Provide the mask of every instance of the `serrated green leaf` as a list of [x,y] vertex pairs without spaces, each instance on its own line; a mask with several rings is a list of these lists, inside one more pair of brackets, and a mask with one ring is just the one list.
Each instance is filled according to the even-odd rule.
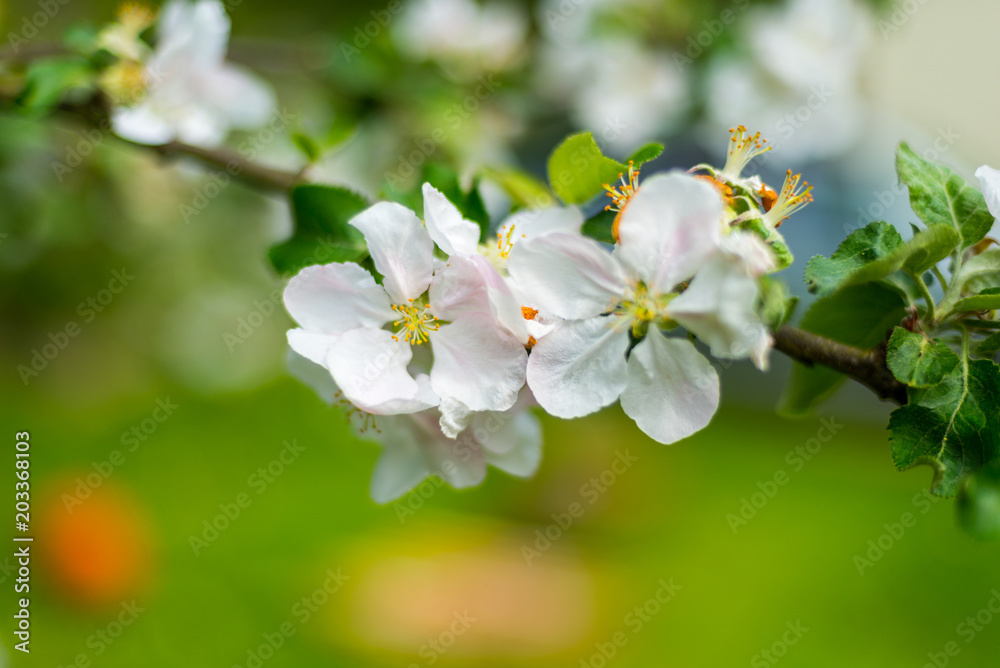
[[887,365],[897,380],[912,387],[925,388],[934,386],[941,382],[960,362],[958,355],[939,339],[929,339],[921,334],[911,332],[898,326],[894,331],[887,347]]
[[[847,287],[829,296],[817,300],[806,313],[800,324],[801,328],[846,344],[863,348],[872,348],[884,340],[888,332],[906,316],[906,306],[903,298],[896,289],[879,282]],[[797,416],[809,414],[817,404],[832,394],[847,377],[820,365],[811,367],[795,363],[788,383],[779,402],[779,411],[786,415]]]
[[950,169],[943,165],[926,160],[913,151],[906,143],[901,143],[897,152],[896,167],[899,178],[909,189],[911,208],[928,227],[942,225],[952,229],[959,234],[962,241],[962,248],[966,248],[978,242],[989,232],[994,220],[988,209],[983,195]]
[[884,257],[865,264],[841,281],[841,287],[879,280],[901,270],[911,275],[919,276],[948,256],[954,249],[959,240],[958,234],[949,228],[938,225],[926,229]]
[[962,482],[956,502],[956,507],[959,523],[971,535],[982,540],[994,540],[1000,537],[1000,462],[994,461],[979,471],[966,477]]
[[603,185],[617,182],[621,174],[627,171],[628,167],[603,155],[592,134],[588,132],[569,137],[555,149],[548,162],[548,177],[554,191],[564,202],[577,204],[585,202],[603,190]]
[[581,231],[583,235],[594,239],[603,243],[614,244],[615,240],[612,232],[614,220],[617,214],[613,211],[602,211],[594,216],[586,220],[583,225]]
[[809,261],[805,270],[804,277],[810,291],[823,295],[833,292],[849,277],[867,264],[889,256],[903,244],[902,238],[893,226],[881,221],[876,221],[850,234],[830,257],[816,256]]
[[547,185],[532,175],[517,169],[505,167],[492,167],[482,170],[482,177],[496,182],[512,199],[516,207],[535,209],[550,207],[555,203],[555,196]]
[[635,151],[626,162],[632,161],[635,167],[638,167],[645,163],[657,158],[661,155],[664,149],[664,145],[659,143],[650,143]]
[[909,389],[909,403],[893,412],[889,424],[891,446],[894,463],[902,471],[921,464],[930,465],[934,470],[931,492],[940,496],[954,496],[963,476],[979,469],[1000,456],[1000,412],[997,408],[1000,397],[1000,368],[993,361],[964,359],[942,382],[928,389]]
[[950,312],[964,295],[981,293],[1000,286],[1000,248],[994,247],[974,256],[965,262],[951,281],[948,289],[938,308],[945,313]]
[[355,228],[348,224],[349,220],[369,206],[367,198],[347,189],[322,185],[308,184],[295,187],[290,194],[294,221],[294,232],[290,239],[271,248],[268,255],[273,266],[281,275],[294,273],[309,265],[337,262],[355,262],[364,259],[368,254],[363,235]]

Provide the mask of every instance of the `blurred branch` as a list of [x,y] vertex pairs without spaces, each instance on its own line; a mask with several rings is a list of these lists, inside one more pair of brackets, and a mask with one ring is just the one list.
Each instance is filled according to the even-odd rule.
[[774,348],[795,360],[808,366],[820,364],[845,375],[866,386],[882,399],[902,405],[907,403],[906,385],[896,379],[886,365],[885,352],[877,348],[866,350],[843,344],[794,327],[783,325],[774,332]]

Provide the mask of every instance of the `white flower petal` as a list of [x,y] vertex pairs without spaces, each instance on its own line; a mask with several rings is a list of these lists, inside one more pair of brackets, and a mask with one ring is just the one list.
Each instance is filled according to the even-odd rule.
[[132,107],[115,109],[112,115],[112,125],[116,134],[128,140],[145,145],[161,145],[169,142],[176,137],[176,129],[169,123],[157,114],[154,108],[147,101]]
[[982,191],[986,201],[990,213],[996,218],[1000,218],[1000,170],[995,169],[986,165],[984,165],[976,170],[975,175],[980,181]]
[[668,305],[669,316],[685,327],[709,345],[713,355],[722,358],[742,358],[756,353],[760,360],[762,349],[765,354],[770,335],[757,314],[759,294],[757,279],[748,276],[738,262],[719,255],[703,267],[693,278],[689,287]]
[[527,382],[539,404],[552,415],[564,418],[580,417],[594,412],[614,402],[626,385],[626,363],[625,356],[628,346],[628,331],[618,331],[613,327],[614,321],[611,317],[599,317],[580,321],[567,321],[560,324],[534,346],[529,357],[527,371]]
[[440,401],[439,410],[441,414],[440,422],[439,422],[442,433],[449,438],[457,438],[461,433],[467,429],[475,414],[463,403],[459,400],[451,397],[445,397]]
[[[528,478],[536,473],[541,461],[542,441],[541,425],[537,417],[530,413],[520,412],[500,414],[486,413],[480,421],[474,421],[471,427],[477,439],[482,445],[487,463],[517,477]],[[491,426],[499,422],[500,416],[509,417],[496,429],[491,432]]]
[[507,231],[513,228],[511,239],[514,243],[518,243],[553,233],[579,234],[584,221],[582,212],[577,207],[553,207],[542,209],[520,211],[507,218],[501,226],[500,234],[506,238]]
[[321,266],[317,265],[306,267],[290,280],[283,294],[284,303],[290,315],[305,329],[320,333],[337,334],[360,328],[379,328],[396,317],[385,291],[365,269],[354,263],[336,263]]
[[315,364],[325,367],[328,354],[338,339],[337,335],[319,333],[301,328],[288,330],[287,337],[290,347],[294,352]]
[[447,264],[438,268],[431,282],[429,294],[429,307],[432,313],[441,320],[454,320],[466,313],[481,313],[490,311],[489,291],[482,273],[472,257],[463,257],[457,256],[450,259]]
[[543,311],[566,319],[583,319],[593,317],[608,310],[614,300],[624,292],[626,277],[623,269],[613,256],[592,239],[561,233],[553,233],[515,245],[511,252],[508,266],[509,272],[522,294],[540,306]]
[[722,237],[720,245],[723,252],[731,256],[730,260],[742,266],[748,276],[759,277],[773,272],[777,267],[777,258],[771,246],[755,233],[747,231],[735,231]]
[[643,182],[622,213],[618,228],[619,244],[615,254],[639,275],[655,294],[670,291],[676,284],[692,276],[704,262],[716,252],[719,243],[722,203],[718,192],[705,182],[688,175],[674,173],[652,177]]
[[467,256],[476,254],[480,235],[480,227],[473,222],[464,219],[460,211],[443,194],[428,183],[424,183],[422,191],[424,199],[424,218],[427,230],[433,240],[444,253],[450,256]]
[[515,402],[519,391],[523,385],[527,355],[523,345],[507,332],[501,330],[490,313],[469,313],[429,335],[434,354],[434,364],[430,374],[433,388],[442,397],[456,398],[474,411],[501,411],[510,408]]
[[414,213],[401,205],[389,202],[382,202],[374,205],[353,218],[349,223],[360,230],[364,236],[377,270],[384,277],[383,286],[395,303],[402,304],[421,295],[430,284],[434,265],[432,240]]
[[347,399],[364,410],[395,400],[410,400],[416,398],[419,388],[417,381],[410,376],[406,368],[411,359],[410,345],[401,338],[397,342],[388,331],[372,329],[358,329],[342,334],[327,355],[326,364]]
[[203,75],[199,89],[205,103],[211,105],[226,121],[228,126],[238,128],[253,129],[263,126],[275,112],[277,103],[273,90],[261,79],[244,68],[227,65]]
[[648,436],[661,443],[669,444],[691,435],[707,425],[716,411],[719,400],[719,379],[709,362],[688,340],[664,337],[658,331],[652,331],[631,352],[628,363],[628,383],[621,395],[621,407]]
[[328,405],[333,405],[337,399],[339,391],[330,373],[323,365],[314,362],[291,349],[288,353],[287,362],[288,370],[292,376],[310,388]]

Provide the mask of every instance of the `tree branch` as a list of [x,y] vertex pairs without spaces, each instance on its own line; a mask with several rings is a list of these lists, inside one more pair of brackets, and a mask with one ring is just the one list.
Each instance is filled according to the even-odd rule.
[[820,364],[848,376],[872,390],[881,399],[888,400],[900,405],[906,404],[908,399],[905,385],[896,379],[886,365],[885,352],[879,349],[866,350],[843,344],[791,326],[784,325],[774,332],[774,347],[791,358],[809,366]]

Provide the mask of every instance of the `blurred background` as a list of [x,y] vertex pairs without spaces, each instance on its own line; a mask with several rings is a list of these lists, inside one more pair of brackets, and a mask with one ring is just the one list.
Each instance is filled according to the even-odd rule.
[[[953,503],[927,497],[930,469],[894,472],[884,425],[890,408],[848,385],[813,417],[789,421],[773,411],[790,366],[776,354],[766,376],[741,363],[722,367],[724,403],[710,429],[668,448],[649,441],[615,408],[574,423],[544,418],[544,458],[537,477],[521,482],[492,470],[484,486],[459,493],[432,480],[394,504],[375,506],[367,492],[377,448],[286,371],[288,319],[266,251],[291,232],[287,202],[234,183],[220,187],[213,171],[126,145],[108,135],[93,141],[70,119],[42,120],[7,114],[0,116],[0,410],[6,436],[31,431],[36,562],[32,576],[33,653],[12,657],[13,550],[0,552],[3,663],[37,666],[647,666],[994,665],[1000,642],[990,606],[1000,604],[999,546],[974,542],[955,526]],[[729,128],[741,122],[775,144],[758,167],[770,184],[791,167],[814,184],[815,202],[781,228],[798,260],[779,276],[806,299],[801,270],[811,255],[831,252],[848,231],[884,218],[908,235],[909,207],[893,171],[895,145],[902,140],[971,179],[977,165],[1000,163],[996,121],[999,5],[985,0],[883,3],[827,0],[473,2],[467,1],[228,2],[233,28],[230,56],[270,81],[294,119],[279,137],[234,134],[233,148],[255,147],[259,163],[296,170],[307,162],[291,136],[305,133],[318,148],[310,179],[353,187],[373,197],[415,181],[423,165],[443,161],[480,186],[494,221],[512,205],[502,185],[517,169],[543,178],[547,154],[567,133],[587,128],[616,159],[654,139],[668,147],[644,172],[723,160]],[[56,43],[72,27],[110,22],[116,3],[71,0],[38,30],[31,44]],[[18,33],[41,6],[28,0],[0,4],[2,34]]]

